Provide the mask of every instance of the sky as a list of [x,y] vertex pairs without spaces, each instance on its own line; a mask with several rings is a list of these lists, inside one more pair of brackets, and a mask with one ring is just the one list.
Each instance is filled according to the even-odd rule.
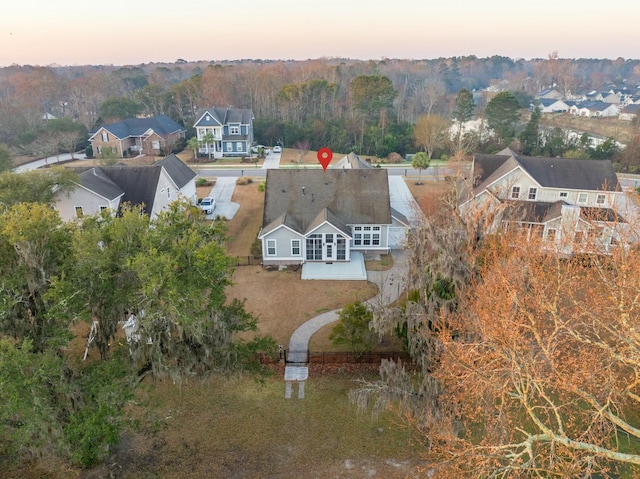
[[10,0],[3,5],[0,17],[0,65],[132,65],[154,62],[173,62],[177,60],[290,59],[300,60],[324,57],[340,57],[366,60],[387,58],[418,59],[471,55],[482,57],[501,55],[517,59],[545,58],[554,51],[562,58],[640,58],[640,0],[299,0],[191,0],[184,2],[165,0]]

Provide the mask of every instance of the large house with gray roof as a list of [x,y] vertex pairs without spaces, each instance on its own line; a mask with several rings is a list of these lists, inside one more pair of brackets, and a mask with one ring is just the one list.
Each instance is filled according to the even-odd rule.
[[386,169],[362,169],[297,169],[293,170],[271,169],[267,171],[263,222],[258,238],[262,241],[263,265],[286,265],[312,263],[349,263],[356,255],[360,261],[364,252],[388,252],[390,248],[389,230],[393,223]]
[[595,245],[599,251],[607,252],[621,243],[635,242],[638,213],[638,208],[630,196],[621,189],[617,176],[609,160],[592,160],[530,157],[515,154],[508,148],[495,155],[475,155],[471,172],[472,186],[460,204],[460,211],[464,215],[485,211],[488,215],[495,214],[494,220],[487,225],[489,232],[496,232],[505,229],[517,228],[525,232],[528,238],[536,237],[544,241],[550,248],[569,254]]
[[89,139],[95,156],[114,155],[121,158],[127,156],[135,156],[142,154],[158,156],[165,152],[169,153],[180,139],[185,137],[186,129],[166,115],[160,115],[155,117],[145,118],[129,118],[117,123],[102,125],[91,134]]
[[179,198],[185,198],[195,204],[197,198],[195,181],[196,173],[173,154],[149,166],[108,166],[76,169],[79,175],[79,181],[73,190],[59,192],[56,199],[56,208],[64,221],[70,221],[86,215],[95,215],[104,210],[108,210],[115,214],[124,202],[140,206],[143,212],[152,218],[156,216],[172,202]]
[[[197,138],[200,143],[199,154],[218,159],[224,157],[250,157],[250,151],[253,141],[253,112],[249,109],[225,108],[200,108],[196,113],[196,119],[194,125]],[[209,141],[206,142],[208,134]]]

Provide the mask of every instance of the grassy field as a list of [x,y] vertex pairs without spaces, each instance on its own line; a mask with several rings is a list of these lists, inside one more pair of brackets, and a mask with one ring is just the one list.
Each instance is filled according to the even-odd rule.
[[605,138],[611,137],[624,144],[628,143],[633,136],[634,128],[630,121],[624,121],[617,118],[591,118],[583,117],[567,114],[546,114],[542,116],[540,123],[541,125],[557,127],[590,133]]

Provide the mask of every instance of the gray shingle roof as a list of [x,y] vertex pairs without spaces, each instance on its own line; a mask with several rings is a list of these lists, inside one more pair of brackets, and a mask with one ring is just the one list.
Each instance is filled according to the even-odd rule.
[[330,168],[337,169],[343,169],[347,168],[354,169],[369,169],[373,167],[367,162],[361,159],[356,153],[352,152],[344,157],[334,165]]
[[617,177],[610,160],[595,160],[531,157],[520,155],[479,155],[474,157],[474,171],[476,190],[482,190],[489,184],[519,165],[539,184],[543,187],[578,190],[597,190],[616,191],[620,189]]
[[80,184],[89,190],[111,201],[114,200],[126,192],[115,183],[99,168],[91,168],[79,174]]
[[346,225],[353,224],[391,224],[391,213],[387,175],[387,171],[379,169],[354,169],[336,170],[302,169],[290,170],[275,169],[267,171],[265,200],[262,226],[264,234],[283,224],[287,225],[300,233],[305,233],[317,225],[320,218],[325,218],[335,226],[350,233]]
[[121,203],[126,202],[136,205],[144,204],[144,212],[149,215],[153,208],[160,172],[164,169],[180,190],[197,175],[190,168],[174,155],[169,156],[149,166],[139,166],[135,167],[127,166],[96,167],[80,173],[81,184],[92,191],[105,197],[112,199],[122,195]]
[[166,137],[173,133],[186,131],[183,127],[166,115],[159,115],[159,116],[148,118],[130,118],[114,124],[101,125],[98,129],[94,131],[91,137],[95,136],[95,134],[100,128],[104,128],[118,138],[123,139],[131,136],[138,137],[143,135],[147,130],[151,129],[157,134],[163,137]]
[[195,116],[196,120],[194,126],[215,126],[233,123],[249,124],[254,117],[252,110],[248,109],[226,108],[218,108],[213,107],[209,108],[202,108],[197,111]]

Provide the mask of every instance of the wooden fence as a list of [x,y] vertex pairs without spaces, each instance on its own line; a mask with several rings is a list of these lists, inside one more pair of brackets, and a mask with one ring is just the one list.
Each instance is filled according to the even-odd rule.
[[[314,364],[355,364],[359,363],[366,364],[376,364],[380,362],[384,359],[390,359],[395,361],[400,360],[407,363],[411,361],[410,355],[405,352],[366,352],[358,354],[351,352],[325,352],[305,351],[300,353],[283,350],[283,358],[286,362],[290,353],[295,355],[296,359],[306,358],[306,361],[299,361]],[[261,356],[260,360],[264,364],[276,363],[280,358],[276,357]]]

